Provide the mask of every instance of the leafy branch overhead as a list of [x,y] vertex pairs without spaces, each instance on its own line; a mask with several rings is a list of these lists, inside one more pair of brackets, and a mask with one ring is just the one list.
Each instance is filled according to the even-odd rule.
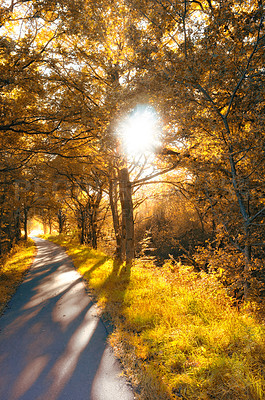
[[[244,2],[240,1],[134,0],[114,2],[107,0],[55,1],[3,1],[1,7],[0,72],[1,208],[0,213],[1,251],[5,253],[20,236],[22,222],[35,216],[54,225],[58,215],[65,215],[64,228],[75,226],[81,239],[96,247],[101,242],[129,265],[140,251],[139,244],[149,231],[155,244],[158,260],[172,254],[184,258],[186,253],[195,263],[197,248],[207,249],[206,266],[224,248],[239,260],[234,274],[229,265],[224,280],[239,283],[247,298],[254,279],[262,280],[261,260],[264,256],[264,162],[265,150],[264,127],[264,46],[265,42],[264,7],[261,1]],[[118,131],[125,119],[145,107],[155,111],[159,118],[159,144],[153,139],[153,154],[126,154]],[[42,182],[39,186],[31,183],[35,197],[26,199],[17,188],[17,182]],[[148,129],[138,124],[133,141],[143,145]],[[171,204],[178,204],[178,219],[182,221],[182,227],[173,226]],[[163,223],[163,229],[159,227],[159,217]]]

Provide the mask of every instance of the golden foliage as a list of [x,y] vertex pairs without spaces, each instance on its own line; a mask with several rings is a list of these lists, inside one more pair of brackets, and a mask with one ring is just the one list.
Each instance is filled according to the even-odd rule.
[[110,259],[83,246],[72,244],[70,238],[66,240],[61,238],[59,242],[63,243],[98,300],[104,316],[111,319],[114,329],[109,340],[123,364],[127,375],[137,389],[137,398],[143,400],[174,400],[180,396],[185,399],[194,400],[222,399],[263,400],[265,392],[265,381],[263,371],[265,356],[264,326],[256,321],[254,315],[248,310],[239,311],[233,307],[231,300],[215,275],[197,274],[191,268],[169,261],[161,268],[141,266],[141,262],[132,268],[130,278],[124,271],[122,266],[118,266]]
[[21,242],[13,248],[11,252],[0,267],[0,314],[8,302],[11,298],[15,291],[17,287],[21,282],[24,275],[29,268],[32,263],[33,258],[35,254],[35,246],[32,240],[28,240],[28,242]]

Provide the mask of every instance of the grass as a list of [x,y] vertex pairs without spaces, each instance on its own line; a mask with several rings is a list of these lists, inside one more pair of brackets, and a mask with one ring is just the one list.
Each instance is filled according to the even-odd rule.
[[25,273],[29,268],[32,263],[33,258],[35,254],[35,246],[33,241],[30,239],[26,242],[22,241],[12,249],[10,253],[4,260],[0,261],[0,314],[2,313],[6,305],[16,290],[18,286],[21,282]]
[[91,250],[64,236],[52,237],[52,240],[66,247],[76,266],[95,295],[105,318],[110,319],[114,327],[109,339],[117,355],[121,359],[126,373],[135,388],[137,400],[174,400],[178,399],[201,400],[261,400],[265,398],[265,329],[263,324],[257,321],[249,309],[238,311],[233,305],[225,290],[213,275],[197,274],[188,267],[178,264],[167,263],[161,268],[143,265],[139,263],[132,267],[130,273],[102,253]]

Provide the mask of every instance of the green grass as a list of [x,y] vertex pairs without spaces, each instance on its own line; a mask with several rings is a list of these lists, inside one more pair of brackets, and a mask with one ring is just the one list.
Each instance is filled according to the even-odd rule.
[[173,399],[206,400],[218,399],[223,400],[261,400],[265,398],[265,378],[264,374],[265,356],[265,328],[248,309],[239,311],[233,307],[231,299],[227,295],[225,290],[213,275],[196,274],[188,267],[178,264],[174,266],[168,262],[161,268],[138,264],[132,267],[130,273],[102,253],[91,250],[85,246],[81,246],[69,238],[61,236],[51,239],[66,247],[76,266],[94,293],[105,317],[111,320],[114,326],[114,330],[109,339],[117,355],[122,361],[126,374],[136,388],[137,398],[143,400],[169,400]]
[[0,314],[2,313],[6,305],[16,290],[18,286],[21,282],[25,273],[31,265],[35,254],[35,246],[33,241],[30,239],[26,242],[22,241],[17,245],[13,248],[9,255],[4,260],[0,261]]

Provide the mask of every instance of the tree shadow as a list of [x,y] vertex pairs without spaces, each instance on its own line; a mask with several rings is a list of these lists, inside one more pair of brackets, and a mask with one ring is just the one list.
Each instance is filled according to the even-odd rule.
[[115,324],[115,318],[122,318],[123,311],[124,307],[124,301],[128,287],[130,283],[131,275],[131,265],[125,265],[127,264],[118,260],[114,260],[112,266],[112,270],[108,277],[102,283],[98,288],[97,286],[97,291],[104,293],[104,307],[102,311],[103,318],[106,320],[111,331],[113,331]]
[[[112,384],[116,388],[111,398],[123,398],[119,388],[117,368],[112,371],[111,357],[106,354],[106,343],[107,333],[104,325],[98,315],[96,307],[87,294],[82,280],[74,269],[70,260],[63,251],[49,242],[46,246],[41,246],[32,268],[12,299],[6,312],[0,319],[0,366],[1,370],[0,383],[0,398],[7,400],[24,400],[35,399],[44,400],[83,399],[87,398],[91,400],[103,398],[98,396],[94,398],[93,392],[97,386],[95,380],[102,386],[100,390],[108,392]],[[132,399],[131,394],[128,394],[128,399]]]
[[[108,260],[112,262],[112,271],[102,283],[98,285],[95,291],[99,293],[99,292],[104,291],[104,295],[107,303],[109,302],[113,303],[113,301],[116,305],[117,312],[122,311],[122,307],[127,288],[130,282],[131,274],[131,270],[132,264],[125,263],[116,258],[114,260],[108,256],[103,255],[99,254],[91,254],[89,249],[85,248],[86,249],[81,249],[78,253],[78,257],[77,264],[80,265],[84,264],[88,262],[92,264],[87,271],[84,272],[83,277],[87,281],[89,287],[89,282],[93,273],[104,264]],[[115,292],[117,297],[115,300]],[[107,304],[106,309],[109,308]],[[114,301],[112,300],[114,295]]]
[[104,256],[103,258],[96,263],[87,271],[86,271],[84,275],[83,275],[86,280],[88,280],[91,276],[92,272],[94,271],[105,263],[109,258],[108,256]]

